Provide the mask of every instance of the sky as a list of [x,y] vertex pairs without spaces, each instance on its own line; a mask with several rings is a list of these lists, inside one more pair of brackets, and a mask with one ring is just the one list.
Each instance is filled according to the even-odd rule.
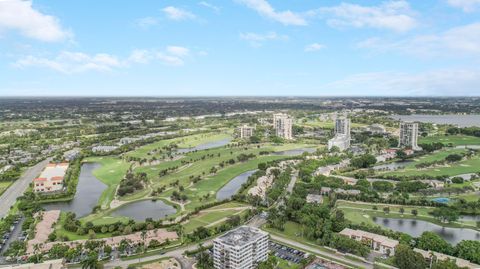
[[203,1],[105,0],[0,0],[0,96],[291,96],[480,96],[480,0],[396,0],[388,1],[268,0],[207,0]]

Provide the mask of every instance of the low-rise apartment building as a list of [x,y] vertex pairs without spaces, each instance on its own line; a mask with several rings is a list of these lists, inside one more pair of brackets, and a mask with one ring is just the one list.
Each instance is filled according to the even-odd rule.
[[360,230],[355,230],[348,228],[344,228],[339,234],[346,236],[362,243],[370,247],[373,251],[389,256],[393,256],[395,253],[395,249],[399,242],[399,241],[380,235]]
[[39,193],[55,192],[63,189],[64,177],[69,165],[68,163],[49,163],[41,173],[39,177],[33,180],[33,188],[34,192]]

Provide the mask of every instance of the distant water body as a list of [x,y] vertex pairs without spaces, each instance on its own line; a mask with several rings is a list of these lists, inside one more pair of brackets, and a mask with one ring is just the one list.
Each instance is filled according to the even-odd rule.
[[455,125],[459,127],[471,127],[473,126],[480,127],[480,115],[457,115],[453,114],[445,115],[430,115],[416,114],[414,115],[394,115],[391,117],[397,120],[408,121],[414,121],[431,123],[442,124],[450,124]]

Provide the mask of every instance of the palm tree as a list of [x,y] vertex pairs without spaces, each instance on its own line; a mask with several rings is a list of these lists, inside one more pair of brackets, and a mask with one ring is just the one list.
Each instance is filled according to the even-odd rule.
[[81,263],[82,267],[80,268],[85,269],[94,269],[98,268],[98,254],[93,252],[91,254],[90,252],[86,259],[84,259]]
[[36,261],[38,264],[39,260],[39,256],[38,253],[40,249],[40,244],[36,243],[38,244],[34,244],[33,246],[34,252],[35,257],[36,255]]
[[146,230],[142,230],[141,235],[141,236],[143,243],[143,249],[145,253],[146,251],[146,247],[145,243],[146,244],[145,240],[146,238],[147,232]]

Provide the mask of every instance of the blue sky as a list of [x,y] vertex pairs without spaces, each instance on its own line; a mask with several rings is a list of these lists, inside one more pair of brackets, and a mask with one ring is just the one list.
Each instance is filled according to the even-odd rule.
[[90,96],[94,95],[117,96],[216,96],[268,95],[303,96],[373,95],[377,96],[480,95],[480,0],[364,1],[274,0],[175,1],[53,0],[0,0],[0,96],[28,95],[43,96]]

